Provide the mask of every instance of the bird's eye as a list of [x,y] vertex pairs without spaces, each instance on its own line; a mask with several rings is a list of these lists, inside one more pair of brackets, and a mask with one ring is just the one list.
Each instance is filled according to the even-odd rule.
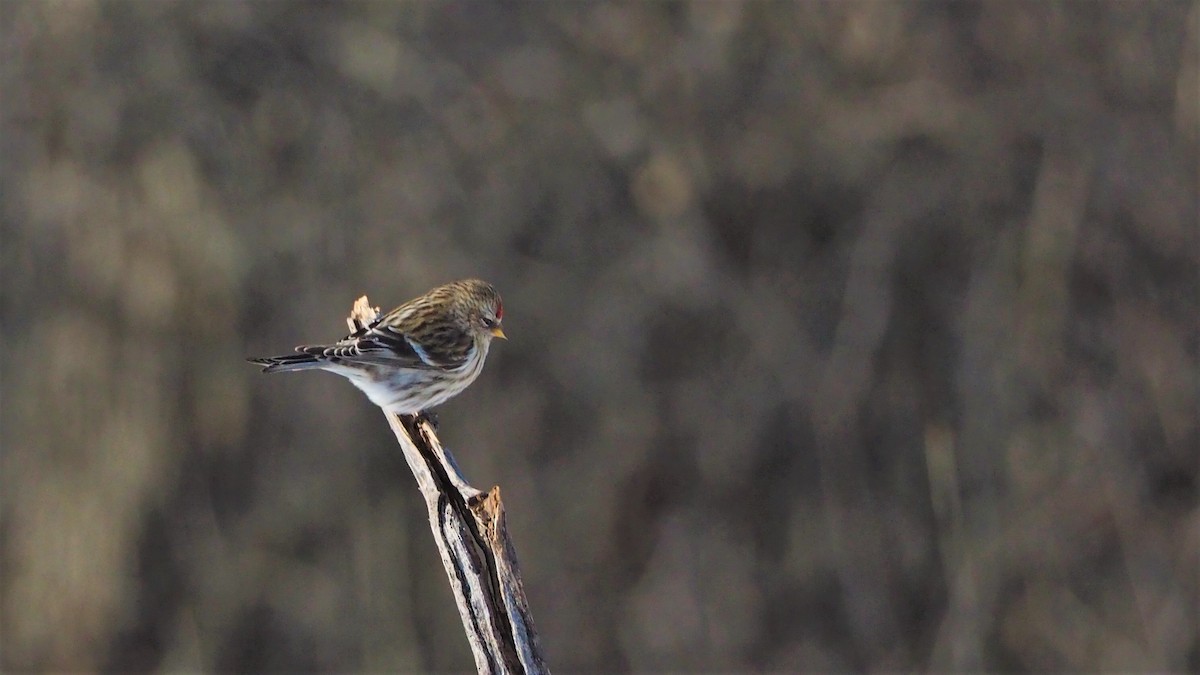
[[493,328],[497,325],[496,321],[488,317],[484,316],[482,320],[484,327],[489,329]]

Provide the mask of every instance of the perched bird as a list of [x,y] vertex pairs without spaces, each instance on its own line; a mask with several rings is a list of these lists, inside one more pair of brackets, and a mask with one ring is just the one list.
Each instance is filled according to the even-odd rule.
[[365,393],[371,401],[388,412],[400,414],[422,413],[462,392],[481,372],[493,338],[507,339],[501,327],[503,312],[501,297],[490,284],[474,278],[454,282],[435,288],[383,315],[333,345],[297,346],[295,354],[247,360],[264,366],[263,373],[321,369],[344,376]]

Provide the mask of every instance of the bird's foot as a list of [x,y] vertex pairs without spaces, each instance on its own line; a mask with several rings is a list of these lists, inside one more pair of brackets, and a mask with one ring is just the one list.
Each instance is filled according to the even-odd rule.
[[435,432],[439,429],[439,422],[437,413],[429,410],[423,410],[414,415],[414,420],[416,423],[427,422]]

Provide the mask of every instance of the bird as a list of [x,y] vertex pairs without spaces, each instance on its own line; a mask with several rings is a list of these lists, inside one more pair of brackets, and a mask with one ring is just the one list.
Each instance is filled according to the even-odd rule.
[[346,377],[374,403],[388,413],[425,416],[436,422],[428,411],[462,392],[480,375],[493,338],[507,339],[502,327],[503,306],[501,297],[492,285],[479,279],[464,279],[439,286],[370,321],[339,341],[325,345],[302,345],[295,348],[295,354],[246,359],[262,366],[265,373],[324,370]]

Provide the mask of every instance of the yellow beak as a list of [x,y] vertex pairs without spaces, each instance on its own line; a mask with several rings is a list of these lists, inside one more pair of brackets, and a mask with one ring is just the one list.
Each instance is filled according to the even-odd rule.
[[496,326],[490,329],[490,331],[493,336],[502,339],[507,339],[505,334],[500,326]]

